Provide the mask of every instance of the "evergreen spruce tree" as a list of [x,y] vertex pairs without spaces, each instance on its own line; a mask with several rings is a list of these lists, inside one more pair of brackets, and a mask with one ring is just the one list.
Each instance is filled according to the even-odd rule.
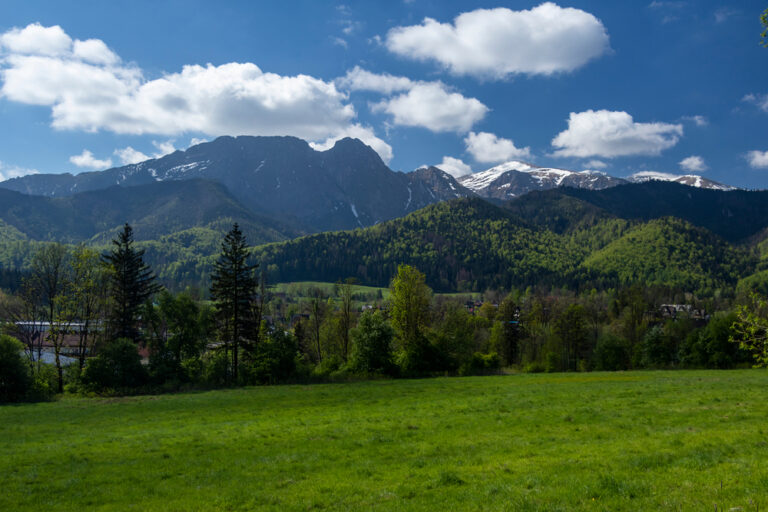
[[139,324],[139,313],[144,303],[163,288],[156,281],[156,274],[143,262],[144,249],[138,250],[133,247],[133,230],[127,222],[117,238],[112,240],[114,247],[111,252],[101,257],[110,270],[109,285],[110,311],[109,318],[110,328],[113,339],[124,338],[130,339],[137,343],[140,339]]
[[211,296],[215,304],[222,337],[227,348],[232,347],[232,373],[236,383],[238,376],[238,359],[239,349],[253,326],[253,310],[250,305],[257,292],[258,281],[254,273],[258,265],[248,263],[249,249],[246,240],[237,223],[235,223],[222,242],[221,251],[212,275]]

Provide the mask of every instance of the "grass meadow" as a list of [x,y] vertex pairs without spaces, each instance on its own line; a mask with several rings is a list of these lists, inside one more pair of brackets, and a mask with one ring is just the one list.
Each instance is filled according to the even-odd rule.
[[394,380],[328,385],[263,387],[170,395],[115,398],[65,398],[57,402],[0,407],[0,510],[130,510],[185,511],[208,510],[569,510],[768,510],[768,372],[755,370],[516,375],[415,380]]

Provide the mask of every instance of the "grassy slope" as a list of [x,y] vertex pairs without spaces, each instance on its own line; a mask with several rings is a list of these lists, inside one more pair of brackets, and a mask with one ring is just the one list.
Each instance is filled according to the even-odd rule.
[[768,481],[765,392],[768,373],[755,370],[566,374],[371,382],[341,385],[290,386],[120,399],[69,399],[56,403],[0,407],[0,474],[4,475],[1,510],[308,510],[712,510],[740,506],[747,510],[768,508]]

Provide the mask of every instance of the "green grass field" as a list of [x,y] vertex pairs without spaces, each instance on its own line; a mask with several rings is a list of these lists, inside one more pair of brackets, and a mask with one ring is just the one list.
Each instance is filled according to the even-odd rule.
[[64,399],[60,402],[0,407],[0,510],[342,510],[730,510],[768,510],[768,371],[746,370],[525,375],[366,382],[349,384],[267,387],[172,395],[105,399]]
[[[290,295],[300,297],[308,297],[308,291],[313,288],[318,288],[328,295],[334,295],[335,283],[312,281],[305,281],[301,282],[278,283],[270,287],[272,291],[278,293],[287,293]],[[380,291],[382,295],[383,301],[389,299],[390,292],[389,288],[358,285],[353,285],[353,293],[374,296]],[[470,297],[478,299],[482,296],[477,292],[457,292],[453,293],[439,293],[436,295],[451,297]]]

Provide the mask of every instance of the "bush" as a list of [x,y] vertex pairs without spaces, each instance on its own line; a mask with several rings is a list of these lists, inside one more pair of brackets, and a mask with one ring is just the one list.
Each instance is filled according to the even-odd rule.
[[609,371],[626,370],[630,367],[631,357],[628,343],[623,339],[617,336],[609,334],[604,334],[598,340],[592,358],[593,368],[598,371]]
[[223,349],[218,351],[208,352],[201,358],[201,379],[203,383],[209,386],[216,387],[224,386],[228,383],[230,371],[229,372],[230,362],[227,354]]
[[30,369],[22,356],[23,346],[18,340],[6,335],[0,335],[0,403],[9,402],[19,402],[26,399],[32,390],[33,384],[33,380],[30,374]]
[[355,372],[363,374],[383,374],[390,375],[395,372],[395,366],[393,362],[392,343],[394,336],[394,330],[379,311],[374,312],[366,312],[361,316],[357,327],[352,330],[353,349],[351,357],[351,366]]
[[497,373],[501,366],[501,357],[495,352],[484,354],[475,352],[469,360],[462,364],[459,370],[459,375],[486,375],[492,373]]
[[277,330],[256,346],[253,362],[243,375],[248,375],[248,383],[275,384],[289,380],[293,376],[296,366],[296,358],[298,351],[298,342],[294,336],[281,330]]
[[130,339],[119,339],[107,345],[103,352],[89,361],[82,374],[82,383],[87,390],[97,392],[103,392],[108,390],[119,391],[137,388],[147,383],[148,377],[147,371],[142,364],[136,345]]

